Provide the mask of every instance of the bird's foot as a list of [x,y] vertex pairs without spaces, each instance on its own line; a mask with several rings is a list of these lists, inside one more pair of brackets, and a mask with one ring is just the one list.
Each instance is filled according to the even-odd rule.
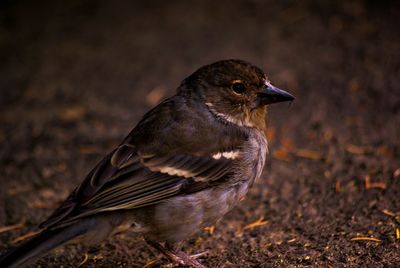
[[171,261],[175,263],[175,264],[188,266],[196,268],[207,268],[195,259],[197,259],[204,256],[208,254],[208,252],[207,251],[197,254],[191,256],[182,251],[173,251],[165,247],[161,244],[157,242],[146,240],[147,243],[151,246],[159,251],[166,257]]
[[184,262],[180,264],[191,266],[195,268],[206,268],[205,266],[200,263],[197,259],[208,254],[208,251],[193,255],[189,255],[186,253],[182,251],[180,251],[176,253],[176,257],[177,256]]

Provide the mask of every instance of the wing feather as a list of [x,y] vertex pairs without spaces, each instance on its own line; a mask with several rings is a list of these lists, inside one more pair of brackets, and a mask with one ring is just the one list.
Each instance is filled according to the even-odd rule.
[[68,222],[75,219],[100,212],[127,209],[132,209],[152,205],[184,192],[192,192],[206,188],[210,182],[217,181],[231,172],[234,160],[223,157],[216,159],[211,156],[195,156],[188,154],[179,154],[171,156],[154,156],[150,154],[142,154],[136,150],[134,146],[127,144],[122,144],[98,164],[81,185],[71,196],[68,200],[68,204],[63,204],[42,226],[47,227],[60,222]]

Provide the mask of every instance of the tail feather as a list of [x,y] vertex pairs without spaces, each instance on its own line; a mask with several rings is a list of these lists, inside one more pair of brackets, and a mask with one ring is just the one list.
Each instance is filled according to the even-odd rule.
[[45,230],[29,240],[23,243],[4,255],[0,257],[0,267],[5,268],[10,268],[23,267],[31,263],[38,258],[44,255],[51,250],[63,244],[68,241],[86,233],[89,227],[85,224],[76,224],[78,225],[67,226],[67,227],[51,230]]

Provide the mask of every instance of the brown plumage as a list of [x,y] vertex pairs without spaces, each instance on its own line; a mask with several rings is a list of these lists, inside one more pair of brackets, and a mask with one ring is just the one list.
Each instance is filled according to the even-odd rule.
[[162,251],[167,257],[176,262],[202,268],[200,263],[179,250],[180,242],[190,237],[203,227],[213,224],[234,206],[247,192],[249,188],[260,175],[264,166],[267,150],[267,142],[264,134],[267,104],[294,99],[291,95],[272,86],[263,72],[258,68],[246,62],[238,60],[224,60],[201,68],[184,80],[177,90],[177,94],[167,99],[148,112],[120,145],[109,154],[89,173],[85,179],[47,220],[41,224],[43,231],[37,236],[21,245],[0,259],[0,267],[20,267],[33,261],[50,250],[70,240],[77,239],[97,243],[104,239],[118,226],[129,223],[132,230],[141,233],[149,244]]

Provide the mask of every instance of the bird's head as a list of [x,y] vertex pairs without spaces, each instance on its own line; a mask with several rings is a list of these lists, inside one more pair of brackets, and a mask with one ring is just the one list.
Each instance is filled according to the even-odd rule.
[[178,90],[178,94],[187,95],[198,100],[206,105],[212,113],[223,120],[237,125],[265,129],[266,111],[266,106],[275,103],[294,100],[293,96],[287,92],[273,86],[269,81],[267,77],[261,69],[246,62],[241,60],[223,60],[200,68],[195,72],[183,81]]

